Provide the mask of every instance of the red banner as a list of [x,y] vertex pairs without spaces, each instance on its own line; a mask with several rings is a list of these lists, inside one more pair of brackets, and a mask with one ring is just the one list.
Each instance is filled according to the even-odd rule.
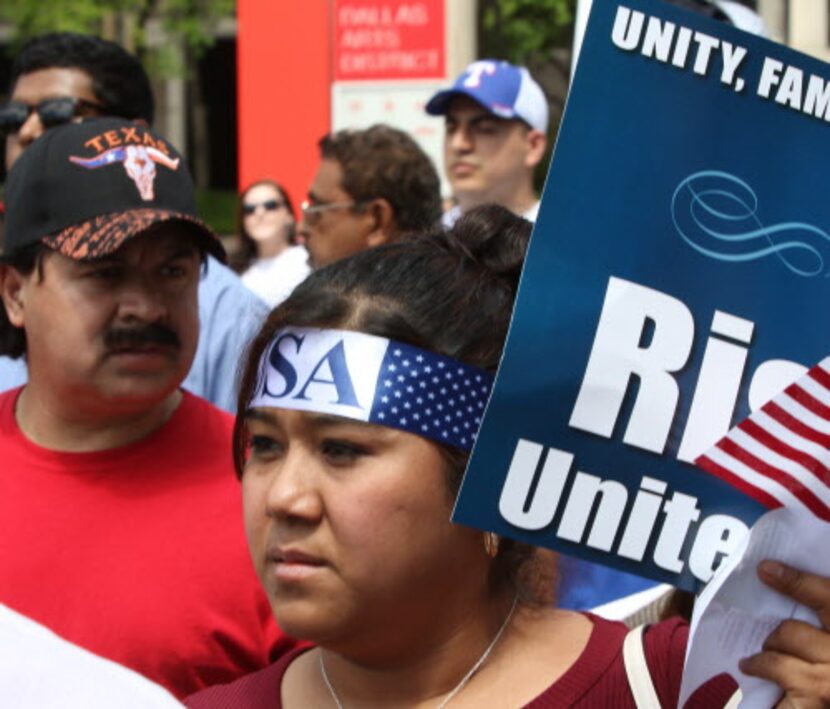
[[330,69],[329,30],[331,26],[330,5],[323,2],[290,2],[270,0],[237,0],[237,41],[239,182],[241,190],[257,179],[268,178],[277,180],[287,188],[295,204],[302,200],[314,175],[319,159],[318,140],[330,130]]
[[417,79],[445,79],[445,39],[444,0],[336,0],[334,19],[334,62],[333,73],[336,81]]

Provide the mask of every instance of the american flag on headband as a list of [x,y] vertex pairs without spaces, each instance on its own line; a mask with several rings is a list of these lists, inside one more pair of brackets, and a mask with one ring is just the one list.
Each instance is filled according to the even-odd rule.
[[769,508],[785,507],[808,510],[821,519],[830,522],[830,357],[827,357],[796,381],[735,427],[711,449],[695,460],[698,466],[730,483]]
[[250,403],[250,407],[265,406],[326,413],[396,428],[468,451],[472,449],[493,383],[492,374],[452,358],[403,343],[359,332],[298,327],[281,329],[263,354],[257,384]]
[[448,358],[443,358],[409,345],[392,341],[382,362],[374,401],[368,421],[406,430],[442,442],[470,450],[476,438],[492,384],[492,377],[485,372]]

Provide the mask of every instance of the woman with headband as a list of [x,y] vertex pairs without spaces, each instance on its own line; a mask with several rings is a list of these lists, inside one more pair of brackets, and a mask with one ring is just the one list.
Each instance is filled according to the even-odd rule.
[[[680,619],[653,625],[638,642],[648,666],[626,668],[621,649],[629,630],[622,624],[554,608],[550,557],[532,547],[449,523],[452,507],[506,337],[530,225],[499,207],[473,209],[450,231],[366,251],[314,273],[269,317],[251,348],[243,374],[235,432],[235,465],[241,478],[246,530],[253,559],[279,624],[288,633],[315,643],[235,683],[210,688],[187,700],[194,709],[393,707],[635,707],[632,685],[652,685],[652,707],[677,704],[687,629]],[[737,685],[723,675],[703,687],[692,699],[697,706],[725,706]],[[795,669],[769,671],[762,656],[760,669],[774,680],[802,685]],[[827,634],[817,630],[812,645],[817,654],[830,646]]]

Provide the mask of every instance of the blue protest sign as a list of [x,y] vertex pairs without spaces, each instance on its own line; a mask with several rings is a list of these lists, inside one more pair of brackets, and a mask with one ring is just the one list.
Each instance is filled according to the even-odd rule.
[[694,14],[650,0],[595,0],[532,240],[505,355],[455,511],[453,520],[694,590],[705,581],[763,509],[725,482],[697,469],[691,462],[737,423],[830,352],[830,339],[823,314],[830,295],[830,203],[823,194],[830,163],[830,67],[817,60]]

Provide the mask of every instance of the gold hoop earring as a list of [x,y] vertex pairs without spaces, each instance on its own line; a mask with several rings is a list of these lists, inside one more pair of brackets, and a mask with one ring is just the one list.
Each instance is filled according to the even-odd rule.
[[484,548],[486,553],[489,557],[494,558],[498,555],[499,550],[500,538],[497,534],[490,532],[485,532],[483,535]]

